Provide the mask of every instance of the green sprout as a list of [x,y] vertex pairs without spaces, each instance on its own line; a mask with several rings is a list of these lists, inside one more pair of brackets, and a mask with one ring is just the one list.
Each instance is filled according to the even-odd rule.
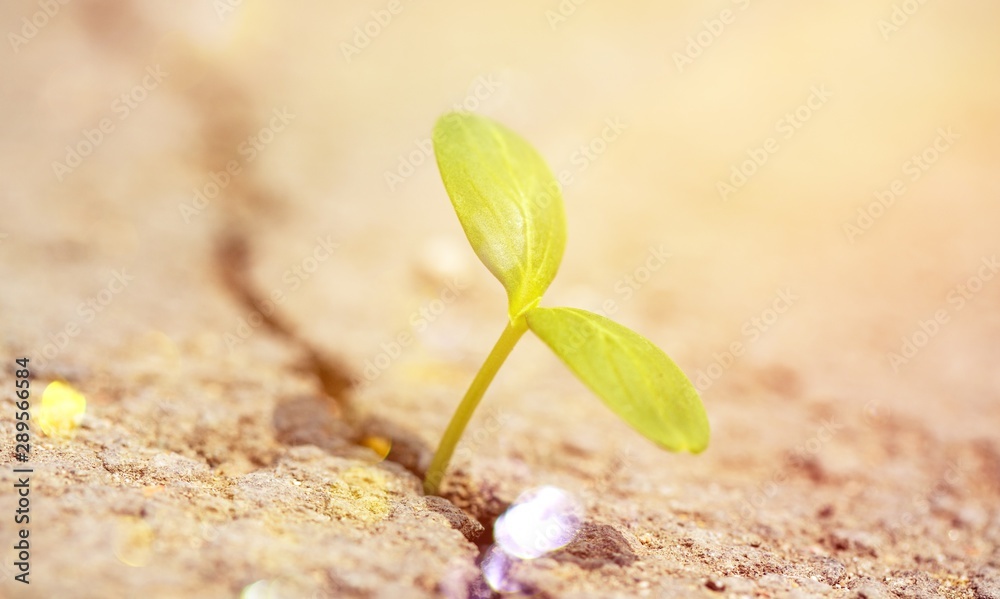
[[508,322],[450,421],[426,474],[424,488],[428,495],[436,494],[460,437],[493,378],[522,335],[530,328],[567,366],[623,420],[653,442],[669,451],[703,452],[709,440],[708,419],[696,389],[682,371],[661,349],[639,334],[598,314],[574,308],[543,308],[537,306],[557,272],[566,244],[566,227],[562,197],[557,182],[543,159],[525,139],[494,120],[467,113],[448,113],[437,121],[433,135],[434,149],[442,180],[466,235],[478,257],[506,289],[508,297]]

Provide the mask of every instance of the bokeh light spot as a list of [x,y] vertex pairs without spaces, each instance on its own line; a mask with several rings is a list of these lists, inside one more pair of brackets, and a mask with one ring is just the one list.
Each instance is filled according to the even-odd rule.
[[391,439],[385,437],[374,435],[370,435],[364,437],[361,441],[362,445],[371,449],[379,456],[380,460],[384,460],[388,455],[391,449],[392,445]]
[[148,564],[152,555],[152,546],[154,538],[154,532],[146,521],[137,517],[124,517],[118,520],[114,544],[114,553],[121,562],[132,567],[142,567]]
[[575,498],[567,492],[554,486],[545,486],[522,493],[515,502],[496,522],[494,528],[494,536],[498,545],[509,555],[524,559],[534,559],[568,544],[574,538],[582,520],[582,508]]
[[86,400],[84,396],[68,384],[57,381],[49,384],[45,389],[42,395],[41,405],[36,409],[33,417],[36,424],[44,435],[51,437],[67,436],[73,432],[79,425],[86,410]]
[[488,551],[481,564],[482,575],[487,583],[494,591],[504,593],[512,593],[521,590],[520,586],[512,576],[510,572],[514,564],[514,560],[495,544]]

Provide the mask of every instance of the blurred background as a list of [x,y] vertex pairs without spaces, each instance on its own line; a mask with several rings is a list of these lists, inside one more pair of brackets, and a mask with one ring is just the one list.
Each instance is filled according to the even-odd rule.
[[[797,7],[757,2],[678,3],[667,8],[651,3],[355,3],[338,6],[221,1],[190,3],[76,1],[45,10],[34,3],[7,3],[2,10],[10,47],[3,55],[3,259],[6,321],[18,323],[16,340],[33,354],[107,281],[102,269],[126,268],[137,275],[134,286],[73,340],[79,353],[152,328],[172,335],[204,330],[223,336],[239,322],[206,311],[200,291],[216,285],[209,269],[212,239],[227,227],[243,226],[254,240],[260,286],[287,291],[283,309],[321,345],[344,356],[357,374],[424,302],[437,296],[447,276],[466,276],[472,289],[419,336],[409,355],[445,357],[433,343],[469,334],[469,348],[485,348],[501,325],[503,294],[468,249],[445,196],[427,142],[435,118],[457,106],[498,118],[535,143],[564,184],[570,236],[564,264],[547,302],[596,309],[613,299],[621,319],[665,345],[689,371],[707,368],[734,341],[746,342],[745,363],[781,362],[805,373],[810,389],[905,396],[899,407],[911,410],[915,398],[989,412],[1000,384],[997,305],[1000,281],[984,281],[959,310],[946,298],[997,251],[997,160],[1000,40],[990,34],[997,11],[987,4],[847,3]],[[895,367],[889,356],[942,308],[951,319],[911,360]],[[309,278],[281,275],[308,255],[319,235],[330,235],[339,247]],[[743,327],[788,289],[798,298],[790,310],[752,336]],[[638,272],[653,246],[671,255],[650,277]],[[997,421],[975,417],[964,425],[991,427]],[[630,273],[649,280],[621,284]],[[238,170],[226,184],[227,164]]]
[[[670,462],[671,470],[721,480],[746,475],[747,451],[779,452],[811,434],[813,409],[848,419],[890,413],[922,424],[939,443],[991,436],[1000,424],[1000,176],[1000,38],[995,34],[1000,8],[988,2],[849,1],[833,3],[599,1],[485,2],[382,0],[332,4],[231,0],[188,2],[5,2],[0,12],[5,38],[0,135],[0,307],[5,354],[33,356],[40,378],[68,378],[97,389],[97,405],[123,400],[114,381],[149,375],[199,352],[203,378],[225,382],[272,363],[296,363],[227,290],[217,248],[236,235],[249,245],[252,280],[303,338],[341,361],[360,388],[352,397],[363,409],[394,418],[431,445],[503,325],[505,294],[469,249],[439,179],[428,140],[435,119],[455,107],[495,117],[536,145],[563,185],[570,236],[562,268],[544,303],[601,310],[658,342],[699,385],[713,423],[713,446],[703,458]],[[584,391],[539,342],[526,338],[498,379],[494,399],[545,449],[566,436],[626,438],[632,434]],[[504,457],[517,443],[505,433],[480,451]]]

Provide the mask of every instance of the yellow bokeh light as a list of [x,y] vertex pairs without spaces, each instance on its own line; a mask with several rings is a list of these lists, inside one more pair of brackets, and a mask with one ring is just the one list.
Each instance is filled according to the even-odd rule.
[[388,455],[391,449],[392,443],[391,439],[382,436],[374,435],[368,435],[361,439],[361,445],[365,446],[373,450],[378,455],[380,460],[384,460]]
[[42,395],[41,405],[34,410],[33,419],[43,434],[50,437],[66,436],[72,433],[79,425],[86,410],[86,398],[71,386],[62,382],[56,381],[49,384],[45,389]]
[[152,546],[155,538],[155,534],[151,526],[141,518],[130,516],[125,516],[118,519],[114,543],[114,553],[122,563],[132,567],[143,567],[149,564],[152,557]]

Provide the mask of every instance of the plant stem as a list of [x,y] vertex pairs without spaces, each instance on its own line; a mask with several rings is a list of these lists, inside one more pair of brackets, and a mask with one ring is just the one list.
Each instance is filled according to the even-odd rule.
[[507,325],[468,389],[451,420],[441,440],[425,476],[424,485],[425,494],[430,495],[438,494],[441,481],[457,445],[473,413],[494,377],[517,342],[527,329],[527,324],[524,316],[519,316],[512,322],[508,321]]

